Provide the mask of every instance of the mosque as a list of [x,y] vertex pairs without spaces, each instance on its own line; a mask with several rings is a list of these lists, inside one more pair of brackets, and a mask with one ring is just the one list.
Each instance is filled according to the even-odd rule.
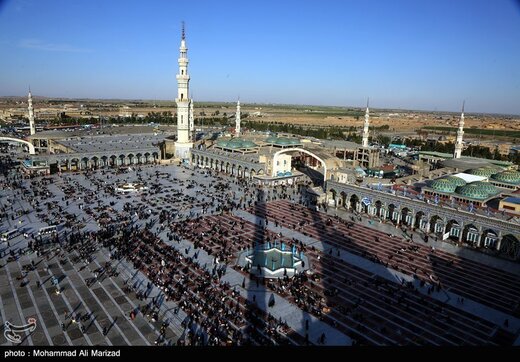
[[434,233],[443,239],[450,239],[465,246],[495,250],[515,259],[520,259],[520,218],[489,212],[490,208],[497,209],[507,198],[509,211],[515,209],[520,201],[520,174],[513,163],[462,156],[464,128],[464,103],[462,109],[453,155],[420,151],[419,158],[435,168],[422,176],[413,175],[399,180],[394,184],[361,177],[366,169],[378,167],[380,150],[369,145],[369,105],[367,100],[361,144],[345,141],[328,141],[286,134],[266,134],[242,131],[240,101],[236,105],[234,132],[230,135],[208,135],[196,140],[194,124],[194,101],[189,96],[188,48],[183,25],[179,52],[177,81],[178,87],[176,99],[178,123],[176,135],[157,135],[146,133],[75,137],[66,134],[36,133],[31,93],[29,92],[29,112],[30,136],[24,140],[13,140],[26,144],[31,155],[23,165],[27,172],[75,171],[92,168],[129,166],[150,163],[171,162],[165,159],[168,153],[187,166],[213,169],[240,178],[246,178],[263,185],[291,184],[306,173],[320,186],[319,201],[335,207],[353,210],[358,213],[367,213],[381,221],[407,226]]

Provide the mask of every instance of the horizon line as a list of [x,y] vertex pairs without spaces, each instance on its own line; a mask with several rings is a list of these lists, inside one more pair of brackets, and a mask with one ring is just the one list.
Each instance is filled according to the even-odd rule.
[[[36,98],[43,98],[51,100],[69,100],[74,101],[85,100],[94,101],[98,100],[107,101],[138,101],[161,102],[170,102],[175,103],[174,99],[170,100],[147,98],[108,98],[100,97],[102,98],[79,97],[72,98],[68,97],[57,97],[41,96],[32,94],[33,99]],[[365,106],[339,105],[325,105],[315,104],[293,103],[256,102],[247,102],[240,104],[245,105],[251,104],[258,105],[290,106],[300,106],[335,108],[358,108],[362,110],[365,109]],[[370,107],[370,109],[379,110],[395,110],[427,113],[455,113],[459,115],[460,111],[435,110],[401,108],[379,107]],[[496,115],[520,117],[520,114],[506,113],[478,112],[468,112],[465,109],[464,114],[472,115]],[[223,103],[236,104],[236,101],[224,101],[200,100],[193,103]],[[26,95],[18,96],[13,95],[9,96],[0,96],[0,98],[26,98]]]

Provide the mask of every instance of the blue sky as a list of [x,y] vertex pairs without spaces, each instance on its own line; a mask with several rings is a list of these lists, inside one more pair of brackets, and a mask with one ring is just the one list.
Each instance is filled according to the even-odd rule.
[[54,97],[173,99],[176,93],[176,75],[181,20],[186,22],[191,88],[195,101],[234,101],[239,96],[244,102],[363,106],[368,95],[374,107],[381,107],[457,111],[465,98],[467,111],[520,114],[520,2],[516,0],[357,1],[343,0],[257,1],[195,0],[191,1],[47,0],[0,0],[0,95],[24,95],[30,85],[35,95]]

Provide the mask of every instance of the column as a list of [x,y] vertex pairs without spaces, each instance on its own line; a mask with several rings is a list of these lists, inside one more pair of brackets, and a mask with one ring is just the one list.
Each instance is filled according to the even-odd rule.
[[462,243],[462,239],[464,227],[464,223],[462,222],[461,222],[459,231],[458,242],[459,244]]
[[497,236],[498,236],[496,247],[496,250],[499,251],[501,246],[502,240],[502,233],[500,230]]

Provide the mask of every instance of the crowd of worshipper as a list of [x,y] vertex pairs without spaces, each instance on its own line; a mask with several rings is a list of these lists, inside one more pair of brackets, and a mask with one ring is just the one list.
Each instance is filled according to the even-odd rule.
[[[150,281],[144,290],[136,283],[128,282],[124,290],[144,302],[150,297],[152,284],[161,290],[161,295],[127,313],[132,320],[141,315],[159,322],[163,303],[173,302],[177,307],[172,310],[177,316],[182,309],[185,316],[182,322],[185,333],[176,343],[190,345],[261,345],[290,343],[291,330],[286,323],[259,308],[256,301],[243,297],[238,290],[222,280],[239,252],[261,243],[283,240],[288,246],[295,245],[299,250],[307,252],[312,263],[319,267],[311,273],[297,273],[292,278],[266,279],[250,274],[246,268],[234,266],[244,276],[292,302],[302,310],[339,328],[337,321],[327,316],[336,310],[349,321],[343,323],[358,331],[369,333],[364,323],[373,316],[366,304],[366,298],[359,297],[348,302],[338,297],[347,292],[357,295],[364,288],[370,289],[383,303],[393,305],[407,313],[417,304],[426,305],[449,323],[454,316],[437,303],[425,298],[411,282],[392,283],[380,278],[363,279],[322,271],[330,265],[346,267],[340,256],[340,247],[323,252],[294,238],[286,238],[267,229],[269,222],[296,230],[305,235],[312,223],[312,211],[293,203],[288,210],[303,217],[297,222],[288,222],[283,215],[268,214],[263,225],[254,225],[231,214],[236,209],[253,209],[257,204],[275,200],[309,203],[301,197],[305,183],[260,189],[249,180],[232,178],[211,170],[182,170],[189,175],[198,175],[185,181],[163,172],[144,172],[155,166],[140,166],[135,172],[138,180],[149,188],[136,196],[121,195],[115,191],[114,184],[131,180],[128,175],[109,170],[88,171],[81,174],[86,182],[80,183],[77,178],[64,173],[60,178],[42,177],[26,180],[20,174],[9,172],[11,166],[0,164],[0,172],[4,171],[0,186],[11,191],[1,204],[0,221],[17,221],[32,211],[22,208],[18,202],[22,200],[31,206],[39,220],[50,225],[61,224],[66,228],[61,234],[43,238],[34,232],[25,234],[28,247],[9,247],[0,251],[12,261],[23,253],[35,251],[37,257],[48,258],[57,257],[60,263],[72,262],[84,268],[92,262],[92,255],[102,247],[107,250],[113,261],[127,261]],[[92,276],[85,281],[91,286],[107,277],[119,275],[116,264],[108,262],[92,271]],[[319,227],[321,233],[342,223],[346,229],[357,228],[353,214],[351,221],[328,216]],[[366,249],[361,256],[399,271],[399,266],[390,254],[386,259]],[[395,255],[414,258],[419,249],[411,243],[395,250]],[[22,286],[30,282],[29,274],[36,266],[28,264],[20,280]],[[156,344],[166,343],[165,332],[169,322],[164,320]],[[201,249],[214,259],[210,265],[198,261]],[[441,289],[439,280],[430,280],[428,294]],[[190,240],[196,252],[190,255],[190,248],[181,248],[181,240]],[[68,315],[69,323],[86,322],[85,313],[82,317]],[[377,333],[401,334],[383,325]],[[87,222],[96,223],[93,231],[81,231]],[[61,246],[56,249],[47,249],[48,244]],[[82,213],[70,208],[74,204]],[[165,232],[166,241],[158,235]],[[64,195],[57,197],[56,189]],[[324,342],[324,335],[316,343]],[[356,334],[356,340],[364,339]],[[193,197],[188,191],[194,189]],[[309,343],[307,334],[304,343]],[[116,204],[123,205],[119,210]]]
[[[134,268],[144,273],[164,294],[164,301],[172,301],[187,314],[182,323],[187,329],[186,338],[179,340],[178,344],[203,345],[219,345],[278,344],[286,342],[284,334],[279,332],[280,328],[287,328],[286,324],[271,317],[266,319],[260,315],[260,310],[249,303],[227,283],[220,280],[226,274],[226,265],[216,266],[212,269],[200,265],[196,258],[187,256],[180,250],[164,242],[148,230],[138,230],[134,228],[126,228],[121,235],[104,239],[104,243],[111,251],[111,258],[117,260],[124,258],[132,263]],[[150,305],[153,311],[158,305]],[[137,309],[134,313],[143,312]],[[146,297],[146,293],[140,297]]]
[[[3,186],[14,192],[2,205],[0,217],[17,217],[31,212],[28,206],[25,211],[15,204],[15,199],[20,199],[31,205],[39,220],[50,225],[63,224],[63,231],[43,238],[34,231],[24,236],[27,241],[28,248],[8,246],[2,253],[8,249],[11,262],[24,252],[35,252],[36,257],[50,258],[57,257],[62,265],[69,261],[83,271],[93,260],[93,255],[101,246],[109,250],[112,259],[124,258],[130,261],[136,269],[141,271],[164,293],[165,301],[172,300],[188,315],[184,323],[187,330],[183,338],[179,339],[179,344],[278,344],[289,343],[285,336],[291,331],[285,322],[277,319],[266,313],[219,280],[226,272],[226,244],[222,253],[215,255],[217,262],[213,268],[200,267],[196,261],[197,254],[192,258],[183,256],[181,252],[162,244],[156,235],[176,221],[195,219],[206,213],[220,213],[250,206],[259,201],[250,181],[233,179],[211,171],[197,170],[183,170],[212,177],[209,187],[193,179],[182,181],[158,172],[146,175],[143,171],[147,166],[137,169],[138,180],[150,186],[137,200],[125,202],[121,210],[115,208],[116,200],[124,200],[125,196],[117,193],[113,185],[121,181],[121,173],[109,170],[87,171],[81,174],[87,182],[80,183],[76,175],[62,174],[59,179],[51,177],[42,177],[26,179],[16,172],[6,173],[1,181]],[[119,275],[115,267],[108,264],[92,270],[92,277],[85,280],[88,287],[107,277]],[[166,179],[176,186],[182,185],[201,189],[194,197],[172,190],[168,193],[163,184],[156,182],[160,178]],[[295,188],[280,187],[266,191],[264,201],[272,199],[296,197]],[[129,312],[134,319],[140,312],[157,319],[160,303],[154,302]],[[68,314],[69,325],[64,319],[62,326],[65,331],[71,324],[83,320]],[[95,222],[97,230],[80,231],[88,221]],[[161,193],[169,198],[162,209],[156,199]],[[147,294],[136,287],[133,291],[138,299],[144,299]],[[179,234],[170,229],[168,237],[172,240],[180,238]],[[164,332],[155,343],[164,343]],[[76,205],[81,212],[71,211],[71,205]],[[190,206],[196,204],[200,207],[195,213]],[[159,224],[155,234],[151,231],[155,224]],[[64,195],[58,197],[55,191],[51,191],[51,187]],[[24,274],[23,283],[30,283],[29,279]],[[231,184],[236,186],[237,191],[232,191]],[[81,323],[81,331],[87,330]]]

